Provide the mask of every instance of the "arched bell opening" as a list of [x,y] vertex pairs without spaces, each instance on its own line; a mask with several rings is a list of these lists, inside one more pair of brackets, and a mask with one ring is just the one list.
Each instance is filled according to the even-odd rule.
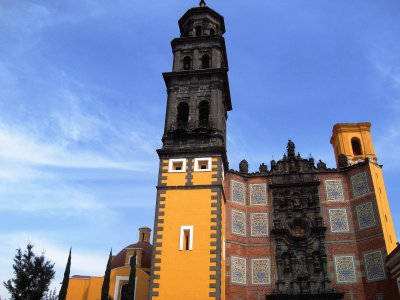
[[351,144],[353,153],[353,155],[358,156],[358,155],[362,155],[362,149],[361,144],[359,139],[355,137],[354,136],[351,140]]
[[200,127],[208,127],[209,123],[209,111],[210,113],[209,102],[207,101],[201,101],[199,105],[199,123]]
[[177,110],[178,110],[177,118],[178,128],[186,128],[188,124],[189,118],[189,107],[188,103],[184,102],[181,102],[178,106]]

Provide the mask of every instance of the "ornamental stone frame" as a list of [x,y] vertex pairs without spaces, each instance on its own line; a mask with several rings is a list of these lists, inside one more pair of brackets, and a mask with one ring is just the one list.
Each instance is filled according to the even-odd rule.
[[351,176],[351,186],[352,184],[353,197],[355,198],[366,195],[370,192],[367,175],[366,172],[362,172],[355,175]]
[[357,217],[358,221],[359,229],[361,230],[376,226],[376,223],[374,210],[373,203],[370,201],[356,206]]
[[337,255],[339,256],[334,256],[334,263],[335,267],[336,279],[338,284],[347,283],[356,283],[357,281],[355,268],[354,257],[353,255]]
[[251,184],[249,185],[250,195],[250,205],[266,205],[268,200],[267,199],[267,189],[266,184]]
[[326,198],[327,201],[344,201],[344,196],[342,180],[340,179],[336,179],[334,180],[325,180],[325,184]]
[[247,222],[246,217],[246,213],[242,211],[234,209],[232,209],[231,214],[231,229],[232,234],[236,235],[245,236],[247,235],[247,225],[246,227]]
[[251,259],[252,284],[255,285],[270,285],[271,283],[271,259],[266,257],[264,258],[255,258]]
[[246,258],[237,256],[231,256],[231,283],[236,284],[242,285],[246,285],[247,281],[247,277]]
[[348,232],[349,232],[349,226],[347,214],[347,210],[348,209],[345,208],[341,209],[329,209],[329,216],[331,232],[335,233]]
[[245,205],[246,203],[246,192],[245,185],[244,183],[233,180],[231,180],[231,201],[240,204]]
[[368,281],[373,281],[382,280],[386,278],[384,262],[382,255],[382,251],[380,250],[376,250],[374,251],[368,252],[363,254],[364,258],[364,262],[366,273],[366,277]]
[[251,213],[250,215],[251,235],[253,237],[261,237],[268,236],[269,234],[268,217],[268,213]]

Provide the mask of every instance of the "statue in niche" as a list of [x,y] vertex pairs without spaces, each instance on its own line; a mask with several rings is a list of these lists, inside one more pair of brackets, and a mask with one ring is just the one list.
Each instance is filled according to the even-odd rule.
[[315,271],[320,271],[321,269],[321,265],[320,260],[318,256],[314,256],[314,265]]
[[247,161],[244,159],[240,162],[239,167],[239,171],[242,173],[248,173],[249,166]]
[[296,272],[298,277],[303,276],[306,274],[307,274],[307,269],[305,259],[303,255],[298,255],[297,258],[296,268]]
[[284,261],[284,272],[290,272],[290,260],[288,256],[285,256]]

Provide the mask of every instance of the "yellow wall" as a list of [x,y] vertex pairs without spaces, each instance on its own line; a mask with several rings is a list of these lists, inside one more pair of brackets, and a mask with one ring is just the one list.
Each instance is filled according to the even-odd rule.
[[387,252],[388,254],[393,251],[396,247],[396,241],[397,243],[396,235],[392,218],[388,198],[386,192],[383,175],[381,167],[375,164],[370,163],[370,171],[372,179],[376,197],[377,204],[378,208],[386,245]]
[[[103,281],[103,277],[91,277],[87,278],[71,278],[69,282],[67,297],[67,300],[97,300],[101,298],[101,292]],[[148,300],[149,279],[149,275],[139,268],[137,268],[136,273],[137,280],[135,292],[136,296],[135,300]],[[114,299],[114,296],[117,276],[129,277],[130,271],[130,266],[118,268],[112,270],[110,278],[110,284],[109,295],[113,300],[120,300],[120,292],[123,284],[127,283],[129,280],[120,281],[118,294],[118,298]]]
[[103,277],[92,277],[83,279],[79,278],[71,278],[69,282],[67,296],[67,300],[96,300],[101,298],[101,289],[103,281]]
[[[219,259],[216,246],[211,246],[211,243],[217,243],[217,230],[210,227],[217,227],[217,222],[213,219],[218,217],[212,212],[217,210],[217,192],[212,191],[211,184],[221,182],[221,178],[215,178],[218,173],[216,169],[221,169],[220,160],[216,156],[212,160],[213,171],[205,171],[195,172],[192,165],[191,170],[191,185],[187,185],[187,174],[189,166],[188,162],[186,172],[178,173],[168,173],[168,160],[161,160],[162,170],[160,183],[170,188],[159,194],[162,199],[156,224],[159,229],[159,237],[155,239],[156,253],[154,267],[161,269],[154,272],[153,292],[159,293],[157,297],[153,295],[152,299],[175,300],[216,299],[208,294],[216,291],[216,287],[210,287],[210,283],[216,285],[216,270],[211,270]],[[180,236],[181,226],[193,226],[193,250],[180,250]],[[194,158],[187,159],[194,164]],[[194,186],[202,186],[197,188]]]

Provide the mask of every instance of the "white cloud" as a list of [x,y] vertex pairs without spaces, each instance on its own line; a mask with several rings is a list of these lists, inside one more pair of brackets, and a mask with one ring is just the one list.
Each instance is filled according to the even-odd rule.
[[[111,157],[109,157],[84,149],[82,150],[70,151],[63,144],[40,141],[38,136],[19,130],[13,129],[0,125],[0,143],[3,147],[0,147],[0,160],[8,161],[14,161],[21,164],[30,165],[38,165],[65,168],[111,169],[135,171],[142,171],[148,169],[148,162],[132,161],[115,160]],[[13,169],[8,177],[13,178],[17,174]],[[7,172],[3,172],[3,177],[7,177]]]

